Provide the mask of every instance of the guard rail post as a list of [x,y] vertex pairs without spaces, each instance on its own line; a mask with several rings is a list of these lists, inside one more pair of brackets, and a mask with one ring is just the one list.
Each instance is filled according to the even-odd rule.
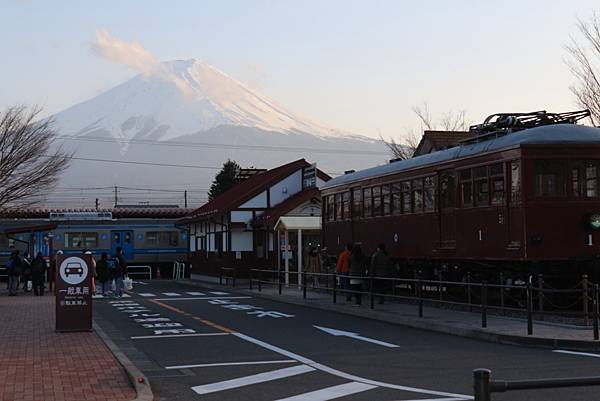
[[281,295],[282,295],[282,271],[283,270],[279,269],[278,274],[278,294]]
[[599,300],[599,285],[595,283],[594,287],[593,296],[593,330],[594,340],[598,340],[600,339],[599,328],[599,304],[598,306]]
[[416,286],[417,284],[418,309],[418,317],[422,318],[423,316],[423,308],[422,289],[421,280],[417,279]]
[[501,284],[500,291],[500,303],[502,314],[504,314],[505,298],[504,300],[505,294],[504,282],[503,273],[500,273],[500,286]]
[[234,267],[232,270],[232,287],[235,288],[236,286],[236,271]]
[[528,281],[527,286],[526,292],[527,314],[527,334],[532,336],[533,332],[533,299],[531,282],[530,284]]
[[251,268],[249,271],[249,289],[252,290],[253,288],[252,284],[253,278],[253,272]]
[[544,298],[543,287],[544,283],[543,274],[539,273],[541,274],[538,274],[538,308],[540,312],[543,312],[544,308]]
[[487,328],[487,283],[485,280],[482,284],[481,291],[482,291],[481,296],[482,304],[481,313],[482,311],[481,322],[482,328]]
[[262,279],[261,275],[262,271],[260,269],[258,272],[258,291],[261,292],[262,290]]
[[473,379],[474,401],[491,401],[491,371],[487,369],[477,369],[473,371]]
[[333,303],[335,304],[337,301],[337,276],[335,271],[334,270],[333,277]]
[[373,283],[373,277],[371,274],[370,278],[369,282],[370,282],[369,286],[370,298],[370,309],[374,309],[374,302]]
[[304,270],[303,269],[302,276],[302,284],[303,298],[306,299],[307,295],[307,272]]
[[583,305],[584,323],[585,325],[589,324],[589,315],[588,294],[589,289],[588,286],[588,277],[585,273],[582,277],[582,283],[583,301]]
[[220,270],[219,281],[219,285],[222,286],[223,272],[222,267]]
[[469,310],[472,311],[472,302],[471,285],[471,276],[470,272],[467,272],[467,277],[466,281],[467,285],[467,295],[469,307]]

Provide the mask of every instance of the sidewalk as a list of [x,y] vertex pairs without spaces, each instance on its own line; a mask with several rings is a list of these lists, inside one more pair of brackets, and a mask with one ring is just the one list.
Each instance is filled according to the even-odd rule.
[[55,333],[55,298],[51,295],[36,297],[29,293],[21,293],[16,297],[8,297],[6,290],[0,290],[0,383],[0,401],[91,401],[102,400],[111,401],[132,400],[137,396],[125,371],[95,332],[70,333]]
[[[260,293],[255,282],[252,290],[248,290],[248,280],[236,282],[236,290],[244,293],[267,298],[272,300],[337,312],[372,319],[394,323],[410,327],[483,340],[492,342],[585,350],[600,350],[600,341],[594,341],[592,328],[538,321],[533,322],[533,335],[527,336],[527,319],[498,316],[487,312],[487,328],[481,328],[482,319],[480,310],[475,306],[472,312],[467,312],[424,306],[422,319],[418,317],[418,305],[414,304],[387,301],[382,305],[375,303],[375,309],[370,309],[369,295],[363,296],[363,305],[358,307],[347,301],[345,296],[338,292],[337,303],[333,304],[332,293],[307,291],[307,299],[303,299],[302,291],[296,287],[283,287],[281,296],[276,285],[263,285]],[[213,285],[216,278],[193,274],[191,280]]]

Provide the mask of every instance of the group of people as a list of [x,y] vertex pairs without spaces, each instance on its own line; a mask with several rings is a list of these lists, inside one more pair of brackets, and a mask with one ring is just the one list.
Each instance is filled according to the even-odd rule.
[[[351,301],[354,294],[356,305],[362,304],[362,293],[369,290],[369,285],[373,285],[371,289],[374,294],[378,294],[380,304],[384,303],[385,295],[388,289],[389,280],[377,279],[378,277],[385,278],[390,277],[392,270],[392,263],[386,251],[385,244],[381,243],[371,257],[364,255],[360,246],[349,243],[339,256],[336,267],[336,272],[340,277],[340,285],[346,292],[346,297],[347,301]],[[370,277],[366,283],[365,282],[365,277]]]
[[33,290],[36,296],[43,296],[44,294],[46,273],[48,269],[46,261],[40,251],[34,259],[30,260],[26,252],[21,258],[19,250],[14,250],[6,263],[8,274],[8,284],[9,296],[16,296],[21,283],[23,286],[23,290],[27,292]]
[[[38,252],[34,259],[30,260],[27,253],[20,257],[20,251],[17,249],[12,251],[11,255],[6,264],[8,275],[8,284],[9,296],[16,296],[21,285],[23,286],[23,291],[27,292],[33,290],[36,296],[43,296],[45,288],[46,274],[48,270],[48,265],[41,252]],[[124,288],[124,282],[127,266],[127,262],[125,258],[121,247],[117,247],[115,255],[111,258],[106,252],[102,253],[100,258],[97,262],[92,256],[92,262],[91,271],[93,279],[92,284],[92,293],[96,295],[97,291],[96,283],[99,285],[100,292],[103,296],[107,296],[111,293],[118,298],[122,296]],[[83,250],[84,254],[90,255],[93,253]],[[62,255],[62,250],[57,252]]]

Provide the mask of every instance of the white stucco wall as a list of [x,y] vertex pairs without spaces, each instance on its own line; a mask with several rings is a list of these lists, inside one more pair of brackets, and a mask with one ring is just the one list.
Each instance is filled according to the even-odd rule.
[[263,192],[251,199],[245,203],[239,206],[239,208],[266,208],[267,206],[267,195],[266,191],[263,191]]
[[232,211],[231,214],[231,222],[240,222],[247,223],[251,221],[253,217],[253,215],[252,211]]
[[301,191],[302,187],[302,170],[298,170],[292,174],[281,181],[274,185],[270,189],[270,194],[271,208],[282,202],[291,196]]

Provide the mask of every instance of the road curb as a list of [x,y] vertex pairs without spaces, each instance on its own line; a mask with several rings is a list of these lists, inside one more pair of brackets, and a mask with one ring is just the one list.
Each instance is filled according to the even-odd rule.
[[[580,340],[575,340],[522,336],[489,332],[482,328],[468,328],[447,326],[435,322],[412,319],[408,319],[404,316],[399,316],[371,309],[367,310],[340,308],[334,305],[326,305],[303,300],[283,297],[278,295],[272,295],[240,288],[232,289],[244,294],[268,299],[273,301],[340,313],[404,326],[419,329],[495,343],[511,345],[521,345],[554,349],[559,348],[565,348],[583,351],[600,351],[600,342]],[[209,282],[188,279],[178,281],[189,284],[223,288],[224,286]]]
[[[95,319],[92,326],[94,330],[102,340],[125,370],[136,392],[137,396],[131,401],[154,401],[155,398],[148,379],[141,371],[120,349],[110,338],[97,322]],[[141,384],[137,379],[142,379]]]

